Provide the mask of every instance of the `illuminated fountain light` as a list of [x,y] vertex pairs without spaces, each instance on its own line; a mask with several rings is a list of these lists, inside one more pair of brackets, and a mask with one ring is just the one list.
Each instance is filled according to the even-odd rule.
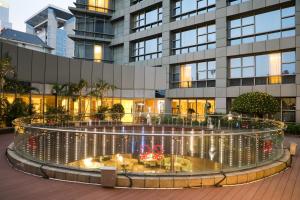
[[47,134],[47,160],[50,161],[51,159],[51,135],[49,134]]
[[65,136],[66,137],[65,150],[65,163],[69,163],[69,133],[67,132]]
[[209,152],[210,160],[214,160],[214,157],[216,153],[216,150],[214,142],[215,142],[213,134],[215,133],[212,131],[211,130],[210,143],[210,147]]
[[[97,141],[98,137],[97,134],[94,134],[93,139],[93,157],[96,157],[97,155]],[[94,132],[97,132],[97,130],[95,127]]]
[[194,154],[194,129],[191,130],[190,143],[190,148],[191,156],[195,155]]
[[174,152],[174,141],[175,143],[174,139],[173,134],[174,136],[174,128],[172,128],[172,133],[171,131],[172,136],[171,141],[171,153],[173,156]]
[[75,135],[75,160],[78,160],[78,138],[79,136],[77,132]]
[[257,137],[259,137],[257,133],[256,135],[256,145],[255,143],[256,147],[256,150],[255,148],[256,154],[256,164],[258,162],[259,158],[259,138]]
[[242,156],[243,152],[242,149],[243,151],[242,140],[242,135],[239,136],[239,140],[238,143],[239,145],[238,150],[239,148],[238,157],[238,166],[241,167],[242,165]]
[[60,135],[61,134],[57,133],[56,138],[56,164],[59,164],[59,160],[60,150]]
[[161,138],[162,150],[164,150],[164,146],[165,140],[163,139],[165,139],[164,135],[165,131],[164,127],[162,127],[162,137]]
[[233,144],[234,138],[233,140],[233,135],[230,135],[229,140],[229,166],[232,167],[233,165]]
[[43,160],[43,137],[45,136],[41,135],[39,138],[39,160]]
[[201,159],[204,159],[204,130],[202,130],[201,133],[201,144],[200,155]]
[[115,134],[114,136],[115,131],[115,127],[113,127],[112,133],[113,131],[112,140],[112,154],[115,154]]
[[182,137],[181,135],[181,154],[183,157],[184,153],[184,128],[182,128],[181,133]]
[[87,131],[87,129],[85,129],[84,140],[84,157],[85,159],[88,155],[88,134],[86,133]]
[[[151,148],[153,149],[155,145],[154,142],[155,144],[155,140],[154,136],[151,136]],[[155,132],[155,130],[153,126],[152,128],[152,132],[150,133],[154,134]]]
[[106,134],[106,129],[104,126],[103,130],[102,141],[102,155],[106,155],[106,137],[105,132]]
[[251,163],[251,139],[248,135],[247,140],[247,164],[250,165]]
[[[225,147],[224,142],[224,136],[222,135],[220,136],[219,145],[219,161],[222,165],[224,161],[224,145]],[[223,130],[221,134],[224,134]]]
[[145,139],[144,132],[145,134],[144,126],[142,127],[141,136],[142,134],[141,141],[141,145],[142,149],[141,147],[141,153],[144,153]]
[[131,153],[134,153],[135,151],[135,138],[134,133],[135,135],[135,130],[133,126],[132,130],[133,136],[132,134],[131,141],[132,139],[131,144]]

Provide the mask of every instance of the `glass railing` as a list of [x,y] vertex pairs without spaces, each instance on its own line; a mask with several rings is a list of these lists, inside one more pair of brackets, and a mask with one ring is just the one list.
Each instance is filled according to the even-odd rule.
[[199,116],[191,114],[187,115],[156,114],[144,113],[126,114],[122,115],[115,113],[113,114],[99,114],[95,116],[37,116],[30,118],[21,118],[14,121],[15,129],[15,137],[14,144],[16,153],[21,156],[32,161],[47,165],[86,171],[97,171],[106,166],[115,167],[119,173],[125,173],[139,175],[162,175],[162,176],[211,174],[223,172],[229,172],[252,168],[274,162],[283,156],[283,131],[285,127],[283,123],[267,119],[247,118],[230,115],[213,115]]

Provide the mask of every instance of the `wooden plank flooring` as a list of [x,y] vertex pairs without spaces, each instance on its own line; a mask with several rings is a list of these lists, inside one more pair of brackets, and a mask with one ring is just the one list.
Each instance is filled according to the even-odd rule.
[[11,168],[8,163],[5,156],[5,150],[8,145],[13,139],[13,134],[0,135],[0,200],[27,200],[58,199],[69,200],[78,199],[82,200],[91,199],[116,199],[120,200],[133,199],[150,199],[167,199],[171,200],[178,199],[186,199],[190,200],[194,199],[209,200],[230,200],[234,199],[239,200],[300,200],[300,138],[290,137],[286,137],[286,143],[293,141],[298,143],[298,154],[293,160],[292,168],[272,177],[254,183],[237,186],[216,188],[211,187],[192,189],[157,190],[145,189],[104,189],[98,186],[47,180],[22,173]]

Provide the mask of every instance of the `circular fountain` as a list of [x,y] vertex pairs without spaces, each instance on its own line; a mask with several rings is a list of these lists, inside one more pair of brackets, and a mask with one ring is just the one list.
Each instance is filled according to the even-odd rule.
[[277,121],[247,118],[231,115],[210,115],[204,116],[139,113],[124,115],[128,122],[121,122],[117,120],[112,120],[111,116],[103,117],[109,120],[100,120],[94,117],[86,116],[82,117],[58,116],[36,116],[32,118],[21,118],[14,121],[15,129],[15,139],[8,151],[8,158],[16,167],[30,173],[52,178],[74,181],[93,183],[101,183],[101,168],[106,167],[111,167],[117,171],[116,185],[122,187],[138,187],[165,188],[192,187],[212,185],[229,185],[250,182],[266,177],[279,172],[286,168],[290,155],[283,149],[283,132],[284,124]]

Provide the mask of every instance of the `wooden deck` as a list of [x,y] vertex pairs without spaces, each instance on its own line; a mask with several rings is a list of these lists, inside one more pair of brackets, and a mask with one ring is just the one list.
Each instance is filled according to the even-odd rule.
[[[300,200],[300,148],[298,148],[298,155],[294,159],[291,168],[277,175],[251,184],[229,187],[215,188],[211,187],[207,188],[166,190],[134,189],[104,189],[98,186],[63,182],[51,180],[47,180],[22,173],[11,168],[6,160],[5,153],[6,148],[13,138],[12,134],[0,135],[0,200],[16,200],[20,199],[24,200],[61,199],[65,200],[72,199],[132,199],[188,199],[215,200],[219,199],[226,200],[236,199],[237,200],[257,200],[261,199],[268,200]],[[288,137],[287,140],[297,142],[300,146],[300,138],[296,138]]]

